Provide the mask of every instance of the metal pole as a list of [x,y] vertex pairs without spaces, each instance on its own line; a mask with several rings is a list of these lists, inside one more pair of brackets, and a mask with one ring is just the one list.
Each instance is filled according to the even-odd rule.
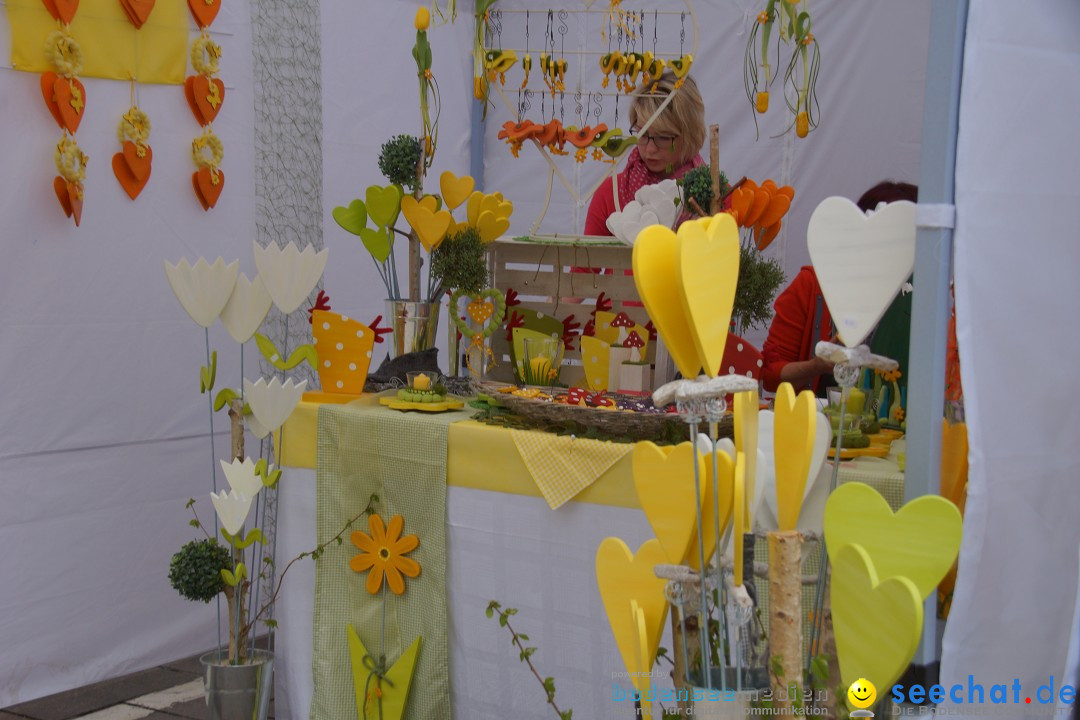
[[[931,15],[920,167],[919,206],[941,205],[940,212],[928,212],[929,208],[920,207],[916,243],[908,390],[907,454],[905,474],[905,500],[928,494],[939,494],[947,329],[950,294],[952,247],[951,207],[954,199],[954,177],[960,94],[968,0],[934,0]],[[936,595],[932,593],[925,603],[922,638],[912,664],[926,666],[938,660],[936,617]]]

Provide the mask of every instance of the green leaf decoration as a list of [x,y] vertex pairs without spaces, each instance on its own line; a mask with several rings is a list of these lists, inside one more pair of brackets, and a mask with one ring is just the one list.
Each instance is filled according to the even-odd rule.
[[240,396],[236,391],[230,388],[226,388],[218,392],[213,404],[214,412],[219,411],[233,400],[239,398]]
[[402,197],[401,189],[393,185],[384,187],[373,185],[366,189],[365,197],[368,216],[377,227],[381,228],[392,227],[398,216]]
[[212,390],[216,379],[216,372],[217,354],[214,350],[211,355],[211,359],[209,367],[203,365],[200,369],[200,393],[202,394]]
[[265,544],[265,539],[259,528],[253,528],[242,541],[234,541],[234,546],[239,550],[243,550],[250,546],[257,541]]
[[346,207],[335,207],[332,211],[332,216],[339,226],[348,232],[356,235],[360,235],[362,230],[366,228],[367,224],[367,212],[366,207],[363,201],[359,199],[355,199]]
[[221,569],[220,573],[223,580],[226,584],[232,587],[236,587],[238,581],[232,572],[226,569]]
[[245,563],[241,562],[236,565],[235,572],[235,578],[238,583],[242,581],[247,575]]
[[263,477],[263,482],[264,486],[270,488],[275,487],[282,474],[282,470],[278,468],[271,472],[266,476]]
[[388,258],[391,250],[391,235],[392,231],[384,229],[363,228],[359,234],[364,246],[377,262],[383,262]]
[[287,360],[283,361],[280,354],[270,339],[260,333],[255,333],[254,338],[261,353],[274,367],[280,370],[291,370],[306,360],[312,368],[317,369],[318,361],[318,355],[313,345],[309,344],[301,345],[292,352]]

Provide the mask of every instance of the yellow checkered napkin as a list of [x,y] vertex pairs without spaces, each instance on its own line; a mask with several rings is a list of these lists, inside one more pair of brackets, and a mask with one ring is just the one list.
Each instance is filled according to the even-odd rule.
[[555,510],[594,482],[619,459],[632,451],[633,445],[555,435],[542,432],[511,430],[511,437],[527,469],[551,508]]

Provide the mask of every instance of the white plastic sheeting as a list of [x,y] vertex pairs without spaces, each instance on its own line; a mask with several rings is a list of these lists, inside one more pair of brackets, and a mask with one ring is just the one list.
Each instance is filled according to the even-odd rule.
[[969,674],[986,688],[1018,679],[1031,704],[1014,710],[1028,717],[1052,717],[1054,703],[1040,704],[1033,693],[1053,677],[1057,690],[1076,679],[1062,677],[1077,586],[1076,552],[1080,537],[1080,496],[1076,492],[1080,453],[1075,437],[1080,410],[1070,399],[1077,387],[1075,360],[1080,354],[1075,313],[1080,303],[1078,232],[1080,225],[1080,194],[1075,179],[1080,162],[1080,146],[1075,139],[1075,119],[1080,113],[1080,49],[1080,4],[1066,0],[1020,5],[985,0],[972,0],[969,11],[962,83],[956,179],[955,275],[957,328],[971,452],[966,516],[952,615],[943,636],[942,683],[967,685]]

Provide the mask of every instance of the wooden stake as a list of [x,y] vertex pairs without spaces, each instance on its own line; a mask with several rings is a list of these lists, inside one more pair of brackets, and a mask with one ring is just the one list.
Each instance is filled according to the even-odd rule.
[[768,533],[769,569],[769,623],[770,673],[774,695],[777,699],[776,707],[782,717],[795,717],[790,699],[801,694],[803,672],[802,656],[803,650],[802,636],[801,581],[802,537],[798,531],[776,531]]
[[719,174],[720,176],[719,159],[719,127],[716,123],[709,127],[710,133],[710,137],[709,141],[710,149],[710,171],[712,186],[712,197],[711,210],[710,214],[715,214],[719,212],[721,207],[720,189]]
[[245,449],[243,416],[242,412],[243,404],[240,399],[233,399],[230,403],[229,415],[231,423],[231,443],[232,457],[242,461],[245,456]]

